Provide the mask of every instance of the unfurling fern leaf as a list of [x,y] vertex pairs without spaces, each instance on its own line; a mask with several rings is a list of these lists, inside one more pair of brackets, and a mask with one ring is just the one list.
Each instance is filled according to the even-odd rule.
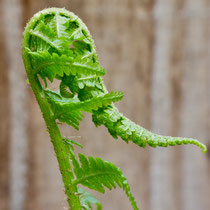
[[119,135],[123,140],[127,142],[131,141],[136,144],[142,147],[146,147],[147,144],[152,147],[156,147],[158,146],[163,147],[179,145],[186,144],[192,144],[196,145],[202,149],[202,152],[206,152],[206,146],[198,141],[198,140],[190,138],[174,137],[157,135],[147,130],[136,124],[124,116],[120,113],[118,111],[115,106],[110,106],[101,111],[100,110],[96,112],[93,116],[93,122],[94,122],[96,126],[103,125],[105,125],[108,129],[110,133],[114,138],[118,138]]
[[[81,190],[77,185],[80,184],[103,193],[105,188],[112,189],[118,186],[124,190],[132,205],[133,209],[138,209],[130,190],[127,180],[124,176],[119,168],[112,164],[99,158],[87,157],[79,153],[79,161],[73,152],[73,145],[81,146],[76,142],[68,139],[62,136],[59,129],[57,120],[63,123],[67,123],[77,129],[79,128],[79,123],[83,118],[83,112],[88,112],[92,114],[94,122],[96,126],[103,125],[107,128],[111,135],[115,138],[121,137],[126,142],[130,141],[142,147],[149,145],[153,147],[160,146],[164,147],[185,144],[194,144],[200,147],[206,153],[206,146],[193,139],[161,136],[148,131],[133,122],[120,113],[113,103],[122,99],[124,93],[118,92],[108,92],[104,84],[101,76],[105,75],[105,70],[100,66],[93,39],[84,23],[74,14],[64,9],[52,8],[41,11],[30,20],[25,29],[22,45],[23,60],[28,78],[30,84],[38,102],[55,150],[66,192],[69,205],[71,210],[92,209],[92,203],[96,204],[98,209],[102,209],[100,203],[89,194]],[[56,78],[60,83],[58,92],[50,90],[46,81],[48,78],[52,83]],[[43,88],[40,78],[46,82]]]

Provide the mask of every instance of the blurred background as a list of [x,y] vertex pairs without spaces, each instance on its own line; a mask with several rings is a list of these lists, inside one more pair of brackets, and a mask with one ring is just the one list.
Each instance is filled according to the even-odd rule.
[[[167,135],[182,136],[198,138],[210,147],[210,0],[79,0],[0,0],[0,137],[0,210],[56,210],[67,209],[66,200],[57,162],[38,106],[31,90],[26,81],[26,76],[21,57],[21,39],[25,24],[33,14],[44,8],[51,7],[63,7],[77,14],[87,25],[95,41],[101,65],[108,71],[104,79],[109,90],[119,90],[125,93],[124,100],[116,105],[128,117],[151,131]],[[210,210],[210,155],[201,153],[200,149],[190,145],[154,149],[150,148],[142,149],[131,143],[128,145],[122,140],[115,141],[104,127],[95,128],[90,115],[86,115],[86,119],[82,122],[79,133],[64,124],[61,129],[66,136],[70,136],[84,145],[83,152],[88,155],[98,156],[110,161],[119,166],[127,177],[134,195],[141,210]],[[130,203],[122,191],[117,189],[103,195],[95,194],[102,201],[105,210],[131,210]]]

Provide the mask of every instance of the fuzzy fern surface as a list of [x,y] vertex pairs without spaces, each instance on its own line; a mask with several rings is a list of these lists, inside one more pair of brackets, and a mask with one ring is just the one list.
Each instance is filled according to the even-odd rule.
[[[131,203],[133,209],[138,209],[135,201],[132,195],[127,181],[120,169],[113,164],[98,158],[86,157],[82,154],[77,158],[73,151],[74,145],[81,146],[79,143],[66,139],[62,136],[58,127],[57,122],[65,123],[79,130],[79,124],[83,117],[83,112],[88,112],[92,114],[92,120],[96,126],[104,125],[108,130],[111,135],[115,138],[121,137],[127,143],[131,141],[141,147],[146,147],[146,145],[153,147],[159,146],[164,147],[185,144],[194,144],[201,148],[202,152],[206,152],[206,146],[194,139],[177,137],[161,136],[153,133],[136,124],[120,113],[113,103],[123,99],[123,92],[108,92],[103,82],[102,77],[105,73],[105,69],[100,66],[93,39],[84,23],[74,14],[64,9],[51,8],[42,11],[38,13],[30,20],[25,29],[22,47],[24,64],[30,84],[38,102],[48,129],[57,157],[69,203],[70,209],[92,209],[92,204],[96,205],[98,210],[102,208],[101,204],[89,193],[78,187],[78,185],[82,185],[91,189],[104,193],[106,188],[111,189],[118,187],[123,188]],[[48,81],[52,82],[57,79],[60,84],[57,91],[53,91],[48,88]],[[42,85],[41,80],[46,84]]]

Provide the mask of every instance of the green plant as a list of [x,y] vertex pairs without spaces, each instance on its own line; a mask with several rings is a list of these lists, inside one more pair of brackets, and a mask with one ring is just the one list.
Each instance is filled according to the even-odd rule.
[[[127,143],[131,141],[141,147],[146,147],[147,144],[153,147],[159,146],[163,147],[184,144],[195,144],[201,148],[202,152],[206,152],[206,146],[194,139],[163,136],[154,134],[134,123],[120,113],[113,103],[122,99],[124,93],[120,92],[108,92],[101,77],[105,74],[105,71],[99,64],[94,43],[90,34],[84,23],[74,14],[64,9],[50,8],[37,13],[29,22],[26,27],[23,38],[22,47],[23,59],[29,82],[41,109],[57,158],[62,176],[69,205],[71,210],[88,209],[92,209],[92,204],[96,204],[98,209],[102,208],[100,203],[89,193],[78,187],[79,184],[94,190],[104,193],[105,187],[111,190],[117,186],[123,188],[131,203],[133,209],[138,209],[135,201],[132,195],[127,181],[121,170],[111,163],[98,158],[87,157],[80,153],[77,158],[74,152],[74,145],[81,146],[80,144],[72,140],[62,137],[57,122],[66,123],[78,129],[79,123],[83,117],[82,111],[92,113],[92,119],[96,126],[102,125],[106,126],[111,135],[115,138],[121,137]],[[47,88],[48,87],[47,78],[51,83],[55,79],[60,82],[59,91],[55,92]],[[40,84],[42,79],[46,85]]]

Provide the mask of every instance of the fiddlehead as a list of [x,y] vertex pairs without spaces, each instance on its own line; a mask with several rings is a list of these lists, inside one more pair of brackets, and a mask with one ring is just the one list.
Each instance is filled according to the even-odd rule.
[[[80,184],[104,193],[104,187],[111,189],[117,185],[123,188],[129,198],[134,209],[138,209],[132,195],[131,195],[129,186],[121,171],[110,163],[90,157],[87,159],[84,155],[79,155],[79,162],[73,152],[73,141],[67,141],[62,137],[56,120],[70,125],[77,129],[79,128],[79,123],[83,117],[82,111],[92,113],[94,122],[96,126],[105,125],[110,133],[115,138],[120,137],[127,142],[131,141],[144,148],[147,144],[153,147],[160,146],[173,146],[177,144],[194,144],[202,148],[203,153],[206,151],[206,147],[195,139],[166,137],[151,133],[123,116],[113,104],[115,102],[121,100],[123,96],[123,92],[108,92],[103,82],[102,77],[106,72],[99,64],[94,42],[88,30],[85,25],[76,15],[63,9],[50,8],[42,11],[36,14],[29,22],[26,27],[23,38],[23,58],[28,78],[41,110],[53,144],[59,164],[69,204],[71,209],[77,209],[85,208],[78,196],[79,189],[76,185]],[[54,78],[60,82],[58,93],[47,88],[47,80],[53,82]],[[84,203],[90,208],[91,204],[87,199]],[[42,86],[40,80],[44,80],[45,87]],[[68,160],[72,159],[72,165]]]
[[[94,98],[99,96],[103,97],[107,92],[106,88],[100,76],[104,75],[105,73],[104,69],[99,66],[98,58],[96,52],[94,43],[85,25],[74,15],[70,21],[64,14],[63,16],[55,15],[54,19],[49,16],[46,19],[43,15],[42,19],[35,28],[30,30],[31,36],[31,49],[27,48],[33,65],[35,70],[45,81],[47,77],[51,82],[55,78],[61,79],[60,88],[60,94],[64,101],[68,98],[73,98],[74,95],[77,95],[80,102]],[[194,139],[165,136],[154,134],[136,124],[121,114],[113,104],[108,105],[110,106],[104,106],[100,109],[89,111],[89,112],[93,113],[93,121],[96,126],[105,125],[108,129],[111,135],[115,138],[120,137],[127,142],[131,141],[144,148],[147,144],[153,147],[160,146],[164,147],[185,144],[193,144],[199,146],[204,153],[206,151],[206,147],[198,141]],[[51,101],[52,104],[57,102],[55,101]],[[50,24],[45,25],[48,21]]]

